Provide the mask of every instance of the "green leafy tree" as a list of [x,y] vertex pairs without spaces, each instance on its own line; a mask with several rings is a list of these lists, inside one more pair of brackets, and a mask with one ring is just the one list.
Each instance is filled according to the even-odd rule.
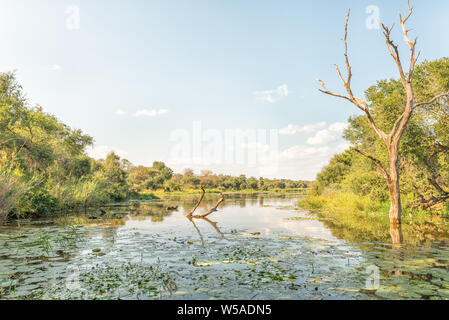
[[112,151],[106,158],[102,169],[97,176],[97,178],[100,182],[104,182],[107,187],[107,191],[109,195],[113,200],[118,201],[123,200],[127,198],[129,194],[129,188],[127,182],[127,174],[123,167],[123,165],[119,156]]

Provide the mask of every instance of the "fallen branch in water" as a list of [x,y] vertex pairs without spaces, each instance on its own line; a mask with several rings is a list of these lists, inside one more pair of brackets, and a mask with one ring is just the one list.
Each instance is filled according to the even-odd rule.
[[224,201],[224,197],[222,193],[220,193],[220,198],[216,204],[211,209],[204,213],[196,215],[193,215],[201,203],[204,198],[206,192],[203,186],[202,188],[201,186],[202,194],[198,202],[194,208],[188,213],[187,217],[198,218],[205,218],[211,214],[212,213],[218,210],[218,206]]
[[197,218],[205,218],[212,213],[218,210],[218,207],[224,200],[223,194],[220,194],[220,198],[216,204],[216,205],[206,212],[198,215],[195,215],[192,217]]
[[202,188],[201,186],[202,194],[199,200],[195,206],[187,215],[187,217],[192,217],[193,214],[199,206],[203,199],[205,194],[205,190],[203,186]]

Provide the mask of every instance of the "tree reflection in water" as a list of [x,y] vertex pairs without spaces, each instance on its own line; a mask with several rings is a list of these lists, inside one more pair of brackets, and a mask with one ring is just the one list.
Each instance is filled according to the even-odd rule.
[[209,219],[205,217],[200,217],[192,218],[194,217],[187,216],[187,218],[193,225],[200,237],[201,241],[204,247],[205,243],[204,238],[200,231],[200,230],[194,220],[194,219],[198,220],[202,220],[205,221],[211,225],[220,237],[221,238],[225,237],[224,236],[224,235],[218,227],[217,224],[217,222],[214,222]]
[[223,194],[220,194],[220,198],[216,204],[211,208],[205,212],[201,214],[198,215],[194,215],[194,214],[196,210],[200,205],[204,198],[206,192],[204,188],[205,187],[201,187],[202,193],[200,198],[198,202],[192,210],[186,216],[190,222],[192,222],[193,225],[200,236],[203,246],[205,245],[204,239],[199,229],[194,221],[194,219],[198,219],[203,220],[209,223],[215,230],[219,235],[222,239],[223,238],[223,234],[217,226],[217,222],[213,222],[207,218],[209,215],[217,211],[220,204],[224,203],[224,198]]
[[[404,260],[405,260],[404,253],[402,249],[403,241],[403,237],[402,228],[401,224],[394,223],[390,223],[390,233],[392,241],[392,250],[400,265],[401,265]],[[402,275],[402,271],[400,268],[390,272],[390,275],[394,273],[396,275]]]

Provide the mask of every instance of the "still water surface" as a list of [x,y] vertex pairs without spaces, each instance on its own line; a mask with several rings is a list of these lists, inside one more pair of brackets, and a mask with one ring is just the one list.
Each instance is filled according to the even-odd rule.
[[[449,299],[449,239],[440,238],[421,244],[395,246],[389,241],[377,242],[345,240],[336,236],[342,234],[308,211],[296,209],[294,205],[301,195],[272,195],[268,194],[242,195],[228,195],[220,208],[206,219],[186,219],[185,214],[196,204],[196,196],[171,197],[162,201],[148,202],[136,202],[131,205],[119,205],[106,208],[107,214],[103,216],[75,216],[43,221],[23,221],[18,225],[0,228],[0,299],[7,299],[265,299]],[[206,211],[218,199],[208,196],[199,208],[198,213]],[[178,205],[178,211],[167,211],[167,205]]]

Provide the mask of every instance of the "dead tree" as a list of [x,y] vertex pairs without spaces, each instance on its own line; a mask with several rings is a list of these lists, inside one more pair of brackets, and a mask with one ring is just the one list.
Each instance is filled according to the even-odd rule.
[[400,58],[398,47],[391,38],[391,34],[393,27],[389,28],[380,22],[385,37],[388,50],[394,61],[399,72],[401,82],[406,94],[406,105],[402,106],[403,112],[395,121],[393,127],[389,133],[386,133],[378,127],[370,112],[370,107],[365,100],[354,96],[351,86],[352,71],[348,55],[348,25],[350,14],[350,9],[346,15],[344,42],[345,50],[344,54],[347,72],[347,79],[344,78],[338,65],[335,65],[338,76],[346,89],[347,95],[335,93],[328,90],[325,84],[321,79],[316,79],[321,83],[322,87],[320,91],[326,94],[347,100],[364,112],[371,128],[376,134],[385,144],[389,154],[388,166],[384,166],[380,160],[365,152],[355,148],[352,149],[374,161],[386,180],[389,189],[390,199],[390,210],[389,215],[391,224],[400,224],[402,211],[400,189],[399,156],[399,147],[401,139],[414,110],[419,107],[430,105],[445,97],[449,97],[449,92],[440,94],[427,102],[416,103],[414,97],[414,92],[412,82],[416,63],[420,54],[415,53],[417,38],[410,40],[406,26],[406,23],[413,13],[413,9],[408,2],[408,14],[404,19],[400,13],[399,18],[404,39],[409,47],[410,53],[410,63],[408,72],[404,71],[404,68]]
[[202,214],[194,215],[195,212],[203,200],[206,192],[204,188],[205,187],[201,187],[202,193],[198,201],[192,210],[186,216],[188,219],[193,225],[200,237],[203,245],[205,244],[204,239],[198,227],[194,221],[194,219],[198,219],[203,220],[209,223],[215,230],[219,235],[221,237],[223,237],[223,234],[217,226],[217,223],[212,221],[207,218],[210,214],[217,211],[218,210],[218,206],[224,201],[224,197],[222,193],[220,193],[220,198],[214,206]]
[[188,218],[205,218],[211,214],[212,213],[217,211],[218,210],[218,206],[224,201],[224,197],[222,193],[220,193],[220,198],[216,204],[210,209],[202,214],[194,215],[195,212],[203,200],[206,192],[204,188],[205,187],[201,187],[202,192],[201,196],[199,200],[195,206],[187,215]]

